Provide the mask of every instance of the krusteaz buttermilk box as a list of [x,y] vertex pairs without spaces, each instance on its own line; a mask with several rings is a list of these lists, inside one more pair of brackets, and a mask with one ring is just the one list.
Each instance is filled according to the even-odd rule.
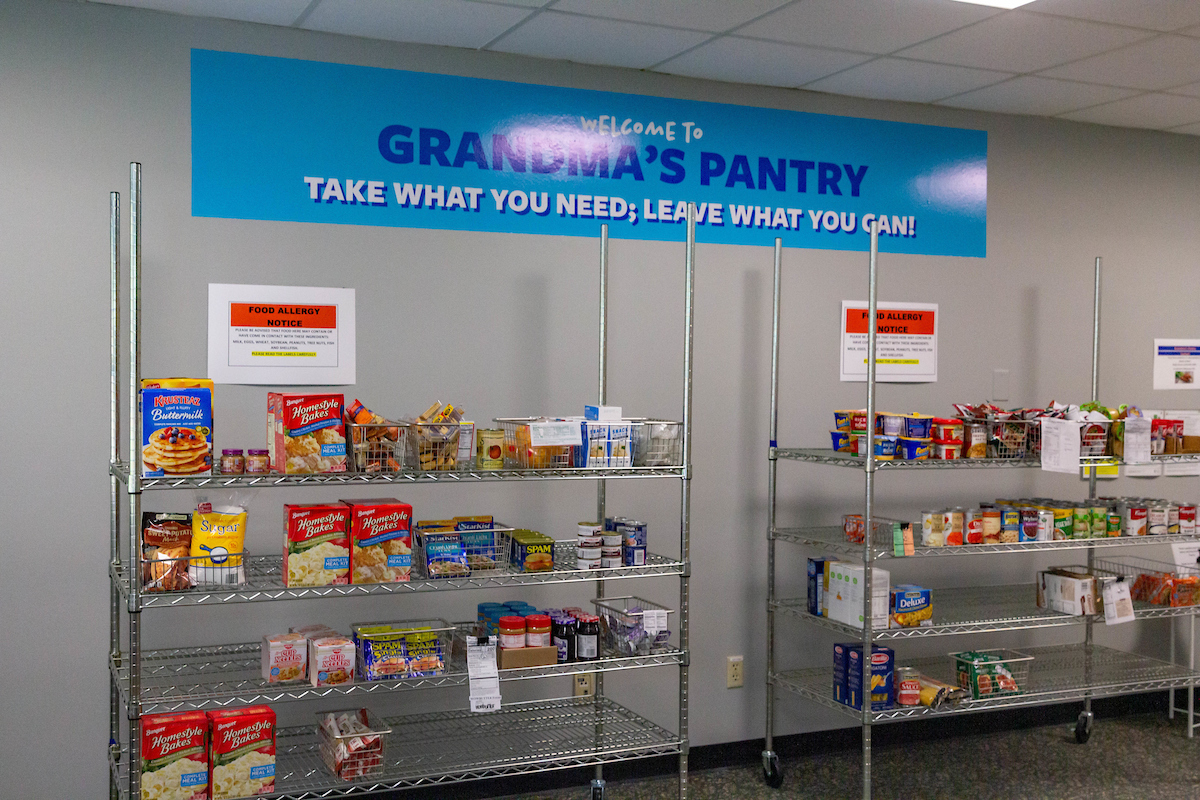
[[143,380],[141,392],[142,418],[142,475],[146,477],[175,476],[207,476],[212,474],[213,428],[212,398],[213,382],[206,379],[173,378]]

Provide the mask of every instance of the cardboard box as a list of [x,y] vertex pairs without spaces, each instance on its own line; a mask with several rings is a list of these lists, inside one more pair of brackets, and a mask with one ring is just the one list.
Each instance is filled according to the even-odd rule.
[[[872,646],[871,685],[869,692],[872,711],[881,711],[893,707],[895,699],[895,655],[893,649],[883,646]],[[849,696],[847,704],[856,709],[861,709],[864,695],[862,683],[862,668],[863,648],[860,643],[847,648],[847,684]]]
[[932,591],[913,584],[901,584],[891,589],[889,607],[889,627],[894,628],[932,626]]
[[585,405],[584,410],[585,410],[584,419],[592,421],[607,422],[622,422],[622,407],[614,406]]
[[828,557],[811,558],[807,558],[807,597],[809,613],[818,616],[823,616],[823,604],[825,563],[836,559]]
[[835,643],[833,647],[833,695],[835,700],[844,704],[849,702],[847,679],[848,661],[848,653],[849,649],[859,645],[853,641],[843,643]]
[[554,644],[549,646],[517,648],[511,649],[497,648],[498,669],[512,669],[553,665],[557,663],[558,649]]
[[1077,566],[1053,567],[1037,574],[1037,606],[1072,615],[1092,615],[1101,613],[1100,595],[1095,576],[1088,574],[1085,567]]
[[[829,618],[859,628],[863,625],[863,610],[865,579],[864,565],[847,562],[838,562],[831,566],[830,580],[827,601]],[[877,629],[888,628],[890,600],[890,572],[875,566],[872,571],[872,626]]]

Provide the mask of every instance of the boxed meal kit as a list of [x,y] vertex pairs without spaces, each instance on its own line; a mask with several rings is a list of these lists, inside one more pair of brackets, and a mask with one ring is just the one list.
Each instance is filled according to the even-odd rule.
[[290,474],[345,472],[346,468],[345,424],[343,416],[344,396],[340,394],[307,394],[269,393],[268,398],[268,420],[274,430],[267,446],[273,471]]
[[211,729],[210,774],[211,800],[226,800],[271,793],[275,790],[276,718],[274,710],[264,704],[237,709],[221,709],[207,712]]
[[213,422],[212,404],[213,382],[205,379],[163,379],[143,381],[141,393],[142,417],[142,475],[148,477],[173,476],[207,476],[212,474]]
[[141,750],[141,781],[143,796],[150,798],[182,798],[186,800],[208,800],[209,774],[208,744],[209,724],[205,711],[184,712],[146,715],[142,719]]
[[285,585],[291,587],[306,586],[344,585],[350,583],[350,507],[342,503],[325,504],[284,504],[284,551],[283,572]]
[[392,498],[361,500],[343,500],[350,510],[351,568],[351,584],[406,582],[411,579],[412,552],[412,506]]

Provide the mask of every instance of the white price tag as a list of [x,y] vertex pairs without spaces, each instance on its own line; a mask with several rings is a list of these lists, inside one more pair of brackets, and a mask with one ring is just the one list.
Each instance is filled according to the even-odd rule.
[[1151,422],[1147,419],[1134,418],[1125,420],[1124,427],[1124,453],[1123,460],[1128,464],[1149,464],[1151,452]]
[[496,654],[496,638],[467,636],[467,661],[471,712],[478,713],[496,711],[501,705]]
[[1124,580],[1110,581],[1105,585],[1103,590],[1104,612],[1106,625],[1113,625],[1131,622],[1135,619],[1129,586]]
[[1054,418],[1042,418],[1040,422],[1042,429],[1042,443],[1041,470],[1065,473],[1077,473],[1080,467],[1080,423]]
[[582,430],[581,423],[577,421],[557,421],[555,422],[535,422],[529,424],[530,434],[530,443],[532,447],[549,446],[582,446]]
[[653,636],[668,628],[667,613],[666,609],[648,609],[643,612],[643,617],[642,621],[644,629],[648,635]]

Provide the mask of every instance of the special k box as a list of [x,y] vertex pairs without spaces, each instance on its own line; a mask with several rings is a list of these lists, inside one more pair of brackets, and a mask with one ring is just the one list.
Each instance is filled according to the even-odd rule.
[[392,498],[364,500],[344,500],[351,513],[351,584],[405,582],[410,580],[412,557],[412,506]]
[[341,503],[328,504],[284,504],[284,577],[286,586],[319,586],[348,584],[350,569],[350,507]]
[[[273,470],[289,474],[341,472],[346,471],[346,450],[343,414],[344,396],[340,394],[303,394],[273,393],[268,396],[268,422],[273,425],[274,445],[270,450]],[[271,406],[275,407],[273,422]]]
[[269,706],[259,705],[236,709],[225,709],[207,712],[211,728],[210,769],[211,800],[223,800],[272,793],[275,787],[276,714]]
[[208,741],[209,725],[207,715],[202,711],[146,715],[142,720],[141,754],[142,796],[148,800],[163,800],[181,798],[185,800],[207,800],[209,780]]

